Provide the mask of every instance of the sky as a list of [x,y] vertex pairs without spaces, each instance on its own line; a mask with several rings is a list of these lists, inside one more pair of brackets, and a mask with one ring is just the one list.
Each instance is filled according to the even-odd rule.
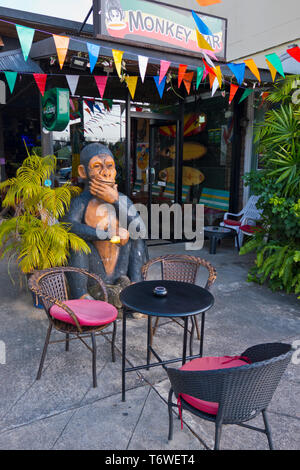
[[[50,0],[52,1],[44,0],[0,0],[0,6],[25,11],[47,15],[76,21],[83,22],[92,4],[92,0]],[[92,24],[92,14],[88,22]]]

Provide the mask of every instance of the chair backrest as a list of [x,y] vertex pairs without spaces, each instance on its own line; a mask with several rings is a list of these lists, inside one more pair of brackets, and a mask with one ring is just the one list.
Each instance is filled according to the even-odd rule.
[[256,345],[241,354],[256,362],[239,367],[206,371],[183,371],[167,367],[167,372],[175,395],[186,394],[210,402],[215,402],[219,403],[217,418],[225,424],[232,424],[246,421],[254,417],[268,406],[293,353],[291,345],[282,343],[271,343],[262,345]]
[[51,269],[42,271],[38,271],[34,273],[31,277],[29,281],[29,286],[32,291],[39,296],[40,296],[46,311],[48,315],[48,313],[55,300],[64,301],[68,299],[67,285],[63,269],[63,267],[61,271],[57,268]]
[[261,210],[258,210],[256,206],[257,202],[260,197],[258,196],[251,196],[243,209],[243,214],[242,219],[248,219],[259,220],[261,216]]
[[203,188],[202,191],[199,201],[199,204],[204,204],[204,206],[208,208],[221,210],[224,211],[228,211],[229,209],[229,200],[230,196],[229,191],[215,189],[209,188]]
[[205,288],[209,289],[215,281],[216,277],[216,269],[207,261],[200,258],[188,255],[167,255],[155,258],[146,263],[142,268],[142,277],[145,281],[147,279],[148,271],[151,266],[157,263],[161,265],[161,278],[164,280],[172,280],[184,282],[195,283],[198,270],[200,266],[204,266],[208,271],[208,277]]

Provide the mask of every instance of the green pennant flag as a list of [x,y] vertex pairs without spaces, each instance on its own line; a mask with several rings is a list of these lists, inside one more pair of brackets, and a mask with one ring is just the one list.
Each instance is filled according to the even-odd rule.
[[197,75],[196,88],[198,91],[198,88],[202,80],[205,68],[203,67],[198,67],[197,70]]
[[31,47],[35,31],[34,29],[16,24],[16,28],[18,35],[21,47],[25,61],[27,61],[28,57]]
[[239,99],[239,104],[243,101],[253,92],[254,92],[254,89],[252,88],[248,89],[245,89],[243,94],[240,100]]
[[5,72],[6,79],[11,93],[13,93],[14,88],[17,76],[17,72],[15,72],[5,71],[4,74]]
[[282,64],[280,59],[276,53],[272,53],[265,56],[268,61],[269,59],[269,61],[280,75],[284,78],[285,78],[285,74],[284,73]]

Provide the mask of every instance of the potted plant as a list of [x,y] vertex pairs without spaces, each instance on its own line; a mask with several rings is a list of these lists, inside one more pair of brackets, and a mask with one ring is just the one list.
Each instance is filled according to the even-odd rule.
[[36,154],[28,155],[22,165],[16,172],[16,176],[5,181],[0,184],[0,190],[5,196],[2,204],[4,208],[13,208],[14,215],[1,221],[0,228],[0,257],[8,256],[8,262],[15,259],[21,272],[28,276],[35,270],[40,270],[52,267],[66,265],[70,249],[87,253],[91,252],[88,246],[80,237],[70,232],[69,224],[64,223],[62,219],[69,207],[71,198],[80,192],[79,188],[73,186],[68,182],[60,187],[52,187],[51,176],[55,173],[56,165],[56,159],[54,155],[40,157]]

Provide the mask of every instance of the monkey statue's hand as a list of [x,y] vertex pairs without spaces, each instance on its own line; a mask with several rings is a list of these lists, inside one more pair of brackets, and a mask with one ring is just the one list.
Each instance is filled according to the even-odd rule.
[[119,195],[116,183],[112,186],[96,179],[92,179],[89,186],[90,192],[91,194],[107,203],[112,204],[119,200]]
[[119,227],[118,232],[118,234],[117,234],[120,238],[120,244],[121,246],[126,245],[129,239],[129,232],[125,229],[121,227]]

